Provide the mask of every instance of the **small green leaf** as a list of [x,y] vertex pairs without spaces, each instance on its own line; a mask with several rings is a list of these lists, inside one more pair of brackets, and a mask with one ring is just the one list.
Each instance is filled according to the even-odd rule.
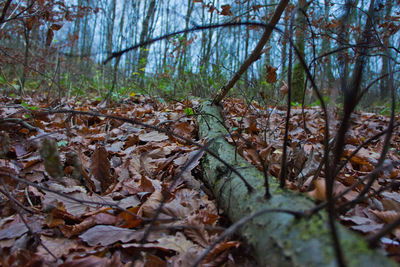
[[192,108],[188,107],[186,107],[184,111],[186,115],[193,115],[194,113]]
[[0,84],[5,84],[6,82],[6,81],[5,77],[1,74],[0,75]]
[[23,100],[22,99],[21,105],[26,108],[27,108],[30,106]]
[[39,109],[39,107],[35,106],[30,106],[29,109],[35,111]]
[[60,141],[57,143],[58,148],[59,147],[66,147],[68,143],[68,141],[64,140]]
[[232,130],[234,131],[238,130],[238,127],[233,127]]

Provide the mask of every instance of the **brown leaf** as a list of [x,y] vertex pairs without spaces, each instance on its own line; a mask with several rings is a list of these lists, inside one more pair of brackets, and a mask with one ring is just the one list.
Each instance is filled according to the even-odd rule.
[[237,241],[228,241],[224,242],[217,244],[213,250],[205,257],[204,261],[206,262],[210,262],[212,261],[221,254],[229,249],[233,247],[237,248],[239,247],[241,243]]
[[41,235],[40,237],[41,243],[42,241],[43,246],[38,246],[38,250],[37,254],[42,255],[45,259],[49,261],[49,262],[53,260],[52,256],[44,249],[44,246],[51,251],[53,255],[54,255],[58,258],[60,258],[68,254],[70,250],[75,248],[78,246],[77,241],[78,240],[73,240],[69,239],[56,237],[56,238],[43,235]]
[[276,68],[272,66],[267,66],[266,75],[266,81],[269,83],[275,83],[277,80],[277,68]]
[[222,5],[221,7],[222,11],[220,13],[221,15],[228,16],[232,16],[233,14],[231,10],[231,6],[228,4],[226,5]]
[[208,233],[205,229],[204,224],[201,220],[203,218],[200,218],[197,214],[195,215],[188,216],[187,223],[188,225],[192,225],[194,227],[185,229],[184,230],[185,235],[198,244],[204,248],[208,246],[211,242],[211,241],[210,237]]
[[160,248],[167,250],[172,250],[177,252],[178,253],[184,253],[191,247],[197,246],[194,243],[189,240],[180,232],[177,232],[174,237],[170,235],[157,239],[158,244],[155,244],[155,247]]
[[52,24],[50,28],[55,31],[57,31],[61,29],[63,25],[61,24]]
[[325,180],[321,179],[318,179],[314,181],[315,188],[314,190],[307,193],[310,196],[315,199],[319,201],[323,201],[326,200],[326,193]]
[[59,228],[64,235],[69,238],[77,235],[95,225],[112,225],[117,223],[118,219],[118,218],[110,214],[104,213],[99,213],[85,219],[85,220],[78,224],[74,225],[59,225]]
[[[122,219],[123,223],[124,224],[119,225],[119,227],[126,228],[134,228],[141,224],[142,220],[135,216],[125,211],[122,211],[118,216],[118,218]],[[137,206],[128,209],[126,210],[134,214],[137,214],[139,207]]]
[[101,186],[101,191],[104,192],[113,184],[115,179],[111,176],[110,169],[110,162],[108,158],[107,157],[108,154],[104,146],[98,146],[95,150],[91,158],[91,172],[95,179],[96,179],[100,182]]
[[138,212],[138,215],[143,216],[141,215],[148,217],[152,217],[154,216],[157,209],[160,204],[163,197],[161,192],[159,191],[154,191],[147,200],[143,203]]
[[116,227],[115,226],[97,225],[88,230],[84,233],[79,236],[82,240],[91,246],[99,245],[106,246],[110,245],[119,241],[125,243],[133,240],[138,241],[143,237],[144,231],[143,229],[139,230],[134,230]]
[[115,253],[111,259],[109,259],[105,257],[103,258],[95,256],[89,256],[84,258],[72,259],[67,260],[66,262],[60,265],[60,267],[77,267],[75,266],[84,267],[106,267],[111,266],[120,267],[125,266],[121,261],[117,253]]
[[[91,212],[100,208],[101,204],[97,205],[98,204],[82,204],[79,200],[86,201],[91,201],[101,203],[105,201],[116,204],[118,203],[114,201],[108,196],[101,197],[95,194],[89,195],[85,192],[76,192],[79,189],[83,190],[83,187],[72,187],[74,188],[57,189],[55,190],[59,191],[63,190],[67,197],[72,197],[78,200],[77,201],[67,198],[51,192],[46,192],[43,202],[43,206],[48,205],[46,206],[52,205],[54,206],[61,202],[64,206],[66,211],[70,214],[74,216],[79,217],[89,212]],[[67,189],[75,190],[75,192],[68,192]]]
[[280,92],[285,96],[288,92],[289,89],[287,84],[284,80],[283,83],[283,84],[281,88],[280,87]]
[[149,254],[151,253],[146,253],[144,260],[145,260],[144,267],[163,267],[168,266],[166,262],[160,258],[154,255]]
[[388,223],[388,224],[393,222],[400,217],[400,212],[389,210],[391,211],[383,211],[369,210],[373,213],[380,219],[386,223]]
[[36,17],[34,16],[27,18],[26,21],[26,26],[29,31],[32,30],[32,29],[34,25],[37,21]]

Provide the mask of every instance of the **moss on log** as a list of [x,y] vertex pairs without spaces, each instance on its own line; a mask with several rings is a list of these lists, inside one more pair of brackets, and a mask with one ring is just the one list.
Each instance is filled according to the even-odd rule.
[[[205,181],[213,191],[219,203],[231,220],[235,222],[264,208],[279,209],[287,209],[301,211],[308,210],[314,206],[314,202],[304,195],[296,192],[280,189],[277,178],[269,177],[270,191],[272,196],[269,200],[264,199],[264,177],[261,173],[238,154],[233,146],[226,142],[223,136],[228,133],[221,123],[222,121],[218,108],[207,101],[200,106],[202,115],[198,116],[199,128],[199,135],[208,139],[217,138],[208,148],[228,163],[235,167],[255,190],[250,194],[241,179],[220,162],[208,154],[203,157],[202,162]],[[307,219],[295,219],[292,215],[285,213],[267,213],[254,219],[242,227],[239,233],[254,247],[255,257],[260,266],[336,266],[335,255],[332,244],[330,231],[326,212],[322,211]],[[338,229],[346,263],[350,266],[398,266],[384,255],[382,251],[369,249],[363,237],[338,224]]]

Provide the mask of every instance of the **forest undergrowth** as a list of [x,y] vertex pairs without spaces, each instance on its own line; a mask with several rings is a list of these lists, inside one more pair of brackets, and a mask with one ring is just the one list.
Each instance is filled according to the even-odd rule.
[[[98,101],[65,99],[59,103],[50,103],[39,95],[19,100],[4,96],[0,98],[0,214],[0,262],[2,266],[28,266],[38,264],[47,265],[74,266],[81,264],[88,266],[137,266],[190,266],[209,245],[213,243],[229,224],[215,197],[202,182],[201,157],[205,141],[197,138],[196,108],[202,99],[168,103],[153,97],[134,95],[108,108],[101,108]],[[347,135],[341,169],[336,178],[334,190],[341,223],[364,235],[375,233],[400,216],[400,133],[396,125],[383,169],[366,199],[357,199],[363,187],[362,179],[374,169],[383,146],[384,134],[389,118],[378,114],[359,111],[352,114],[352,125]],[[281,168],[286,107],[265,107],[255,102],[247,103],[239,99],[225,99],[223,103],[223,114],[231,136],[225,136],[243,157],[261,169],[264,164],[272,176],[279,177]],[[322,167],[324,126],[320,108],[308,107],[304,109],[294,107],[291,113],[287,165],[289,174],[285,186],[313,197],[317,204],[325,201],[325,175]],[[201,263],[210,266],[254,266],[250,248],[235,236],[218,244]],[[381,245],[390,257],[400,262],[400,227],[381,239]],[[333,109],[330,115],[330,133],[334,136],[341,116]],[[360,202],[349,205],[355,198]],[[362,148],[355,151],[363,143]]]

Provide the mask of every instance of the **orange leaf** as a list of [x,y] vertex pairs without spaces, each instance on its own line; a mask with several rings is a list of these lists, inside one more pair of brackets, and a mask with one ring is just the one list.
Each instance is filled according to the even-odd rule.
[[[117,217],[123,220],[123,224],[118,227],[127,228],[134,228],[138,226],[142,221],[142,220],[125,211],[122,211]],[[132,207],[126,210],[136,215],[140,207],[136,206],[138,207]]]
[[276,74],[277,69],[272,66],[267,66],[266,75],[266,81],[269,83],[275,83],[277,80],[277,72]]
[[317,179],[319,180],[314,181],[315,189],[307,193],[310,196],[315,199],[319,201],[325,201],[326,199],[326,192],[325,181],[321,179]]

